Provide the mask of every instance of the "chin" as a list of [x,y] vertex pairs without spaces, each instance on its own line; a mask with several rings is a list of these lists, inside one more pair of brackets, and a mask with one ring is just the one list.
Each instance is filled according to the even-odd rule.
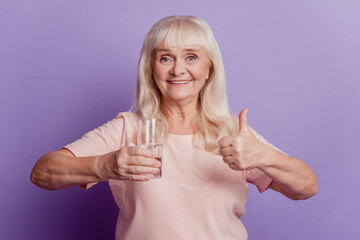
[[190,101],[192,100],[197,101],[197,98],[193,96],[177,95],[170,95],[172,96],[168,96],[164,99],[174,102]]

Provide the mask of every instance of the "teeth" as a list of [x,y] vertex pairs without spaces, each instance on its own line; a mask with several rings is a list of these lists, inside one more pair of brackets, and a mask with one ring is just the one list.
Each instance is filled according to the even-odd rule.
[[191,81],[169,81],[170,83],[175,84],[185,84]]

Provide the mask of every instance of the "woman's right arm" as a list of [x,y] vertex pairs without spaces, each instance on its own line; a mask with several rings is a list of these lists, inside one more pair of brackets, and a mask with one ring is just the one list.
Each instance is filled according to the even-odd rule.
[[31,181],[36,185],[47,190],[55,190],[67,188],[76,185],[82,185],[90,183],[106,181],[110,179],[144,181],[148,180],[159,171],[158,168],[162,163],[154,158],[155,153],[148,149],[137,147],[124,147],[117,151],[111,152],[104,155],[87,157],[75,157],[68,149],[63,149],[48,153],[41,157],[33,168],[31,175]]

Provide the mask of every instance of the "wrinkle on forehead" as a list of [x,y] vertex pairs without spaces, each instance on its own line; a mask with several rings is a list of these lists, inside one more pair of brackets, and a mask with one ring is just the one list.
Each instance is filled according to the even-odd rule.
[[201,47],[199,46],[183,47],[185,48],[181,47],[170,47],[160,46],[155,49],[156,52],[172,52],[173,50],[173,48],[175,48],[185,52],[195,52],[199,53],[203,50],[205,50]]

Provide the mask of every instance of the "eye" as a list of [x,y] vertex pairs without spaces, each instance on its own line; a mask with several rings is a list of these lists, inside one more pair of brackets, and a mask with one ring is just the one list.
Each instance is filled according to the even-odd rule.
[[188,55],[187,60],[192,61],[196,60],[197,57],[193,55],[190,56],[189,57]]
[[161,57],[159,61],[162,63],[167,63],[171,61],[171,59],[167,57]]

